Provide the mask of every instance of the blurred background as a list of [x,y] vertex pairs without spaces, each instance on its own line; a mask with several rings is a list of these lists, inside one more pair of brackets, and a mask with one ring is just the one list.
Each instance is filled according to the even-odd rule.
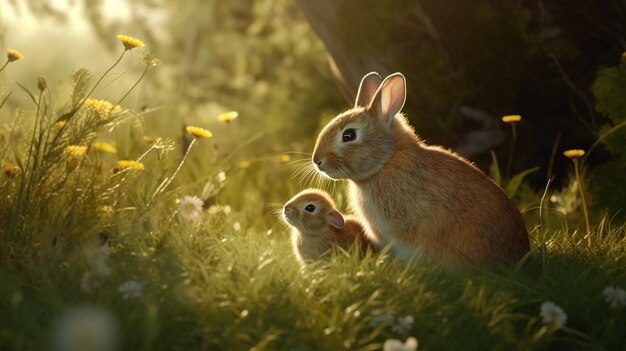
[[[542,169],[527,178],[539,192],[553,174],[557,188],[567,183],[570,162],[560,155],[564,149],[590,147],[604,131],[622,122],[625,116],[597,106],[607,90],[598,74],[604,67],[619,66],[626,46],[626,2],[622,0],[474,0],[420,1],[398,0],[387,2],[372,0],[247,0],[229,1],[207,0],[172,1],[160,0],[76,0],[72,1],[0,0],[0,48],[16,48],[31,61],[3,73],[8,81],[17,81],[34,89],[37,75],[47,75],[49,84],[60,91],[72,89],[68,78],[77,67],[86,66],[97,73],[105,70],[116,57],[119,43],[111,38],[120,33],[140,38],[161,62],[129,100],[138,110],[153,108],[160,111],[154,118],[147,117],[142,127],[152,133],[177,138],[184,123],[204,126],[219,133],[230,133],[231,139],[218,147],[233,148],[260,132],[260,139],[243,153],[241,160],[286,152],[311,152],[318,130],[333,116],[351,106],[362,74],[374,70],[384,75],[401,70],[408,79],[408,98],[404,109],[419,135],[428,142],[453,148],[488,171],[491,161],[490,150],[495,151],[502,164],[508,155],[512,142],[510,126],[501,122],[502,115],[519,114],[523,119],[518,125],[515,157],[509,176],[537,165]],[[626,136],[623,129],[604,140],[585,161],[596,204],[617,211],[625,206]],[[236,132],[228,131],[214,116],[233,109],[240,113]],[[129,64],[126,75],[114,84],[128,85],[142,73]],[[14,96],[7,103],[17,106],[25,102]]]

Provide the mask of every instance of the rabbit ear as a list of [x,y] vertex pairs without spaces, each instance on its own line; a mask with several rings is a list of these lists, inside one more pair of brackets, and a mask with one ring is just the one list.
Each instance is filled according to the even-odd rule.
[[363,77],[360,83],[359,88],[355,102],[355,107],[368,107],[372,99],[372,98],[382,82],[382,77],[378,73],[374,72],[370,72]]
[[343,228],[345,223],[343,216],[337,211],[335,210],[331,210],[328,214],[329,219],[331,225],[339,229]]
[[376,92],[368,108],[368,109],[372,109],[390,125],[395,115],[401,111],[406,99],[406,81],[404,76],[400,73],[394,73],[386,78]]

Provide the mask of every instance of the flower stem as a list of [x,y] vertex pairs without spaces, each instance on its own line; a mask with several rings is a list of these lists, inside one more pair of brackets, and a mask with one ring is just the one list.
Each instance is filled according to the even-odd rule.
[[516,128],[515,123],[511,123],[512,131],[512,142],[509,154],[509,156],[507,164],[507,173],[508,177],[511,177],[511,172],[513,156],[515,147],[516,139]]
[[0,68],[0,72],[2,72],[8,64],[8,63],[11,61],[7,60],[4,65]]
[[115,105],[119,105],[134,89],[140,82],[143,79],[147,72],[149,68],[149,64],[148,66],[147,64],[143,72],[139,78],[134,84],[125,94],[122,98],[119,99]]
[[585,220],[586,228],[586,234],[588,242],[588,246],[591,246],[591,235],[589,218],[586,200],[582,184],[582,181],[580,176],[579,165],[578,159],[573,159],[575,168],[575,174],[578,184],[578,189],[581,197],[583,212]]
[[181,169],[187,158],[197,138],[193,138],[190,143],[182,159],[177,168],[170,178],[166,178],[166,179],[155,191],[148,202],[147,201],[146,207],[149,207],[152,202],[157,195],[162,192],[170,185],[173,180],[177,175]]

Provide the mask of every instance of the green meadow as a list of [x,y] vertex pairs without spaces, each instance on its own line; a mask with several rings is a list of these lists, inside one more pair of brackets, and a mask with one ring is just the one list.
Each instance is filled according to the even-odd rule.
[[[455,269],[394,258],[387,249],[361,257],[356,246],[347,251],[335,249],[329,257],[302,268],[293,254],[289,227],[279,218],[282,205],[301,189],[315,187],[329,191],[342,212],[350,212],[345,182],[328,180],[314,172],[310,157],[318,131],[333,117],[349,107],[326,60],[328,52],[291,1],[252,1],[250,26],[241,32],[241,9],[194,2],[179,6],[157,1],[167,13],[181,12],[168,23],[173,27],[170,42],[203,41],[192,59],[189,46],[170,45],[144,28],[120,25],[109,32],[99,25],[98,41],[72,41],[71,46],[107,48],[98,61],[39,72],[47,56],[32,55],[11,39],[11,27],[5,27],[0,42],[0,326],[0,350],[362,350],[623,350],[626,346],[626,228],[624,213],[625,172],[626,56],[615,50],[611,64],[594,67],[592,82],[585,90],[598,117],[588,137],[574,115],[559,131],[560,144],[545,136],[543,125],[522,109],[499,113],[494,119],[505,140],[473,159],[507,192],[521,211],[529,233],[532,251],[512,266],[470,265]],[[454,123],[430,123],[425,140],[449,140]],[[200,33],[213,33],[202,40],[183,30],[184,14]],[[204,25],[198,8],[210,12],[215,23]],[[419,113],[409,107],[408,116],[413,121]],[[61,54],[78,61],[69,49]]]

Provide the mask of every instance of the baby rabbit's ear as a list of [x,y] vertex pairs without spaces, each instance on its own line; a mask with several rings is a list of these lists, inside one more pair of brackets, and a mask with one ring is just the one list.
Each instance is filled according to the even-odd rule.
[[368,107],[372,99],[372,98],[383,81],[381,76],[375,72],[370,72],[363,77],[360,83],[359,88],[355,102],[355,107]]
[[328,214],[329,221],[331,225],[339,229],[343,228],[345,223],[343,216],[339,212],[335,210],[331,210]]
[[384,119],[388,125],[391,125],[395,115],[401,111],[406,99],[406,81],[404,76],[400,73],[394,73],[386,78],[376,92],[368,108]]

